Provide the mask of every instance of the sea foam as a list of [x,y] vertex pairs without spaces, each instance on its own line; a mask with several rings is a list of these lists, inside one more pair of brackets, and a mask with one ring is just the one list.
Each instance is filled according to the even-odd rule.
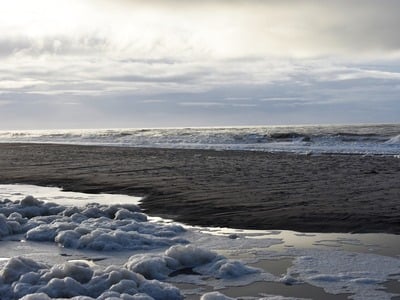
[[183,296],[177,288],[167,283],[154,280],[147,280],[140,274],[121,268],[115,266],[111,266],[104,269],[95,269],[85,262],[69,262],[49,267],[26,258],[18,257],[13,257],[7,263],[0,272],[0,278],[3,283],[0,287],[0,292],[3,300],[12,299],[40,299],[67,298],[80,297],[78,299],[109,299],[113,297],[120,299],[137,299],[174,300],[183,299]]
[[[115,264],[88,259],[68,259],[68,256],[51,261],[44,256],[33,256],[29,254],[29,246],[24,256],[12,256],[0,260],[0,296],[2,300],[25,299],[73,299],[77,300],[102,299],[183,299],[187,293],[173,285],[187,283],[197,286],[195,293],[204,300],[233,300],[219,292],[205,292],[203,286],[219,289],[250,284],[256,281],[273,281],[292,285],[306,283],[319,287],[332,294],[350,293],[353,299],[389,299],[395,295],[382,289],[382,283],[388,280],[399,280],[400,258],[367,253],[358,253],[332,249],[317,249],[287,248],[278,253],[266,249],[272,245],[282,244],[283,232],[244,231],[229,229],[185,227],[179,224],[156,221],[141,212],[136,204],[90,204],[69,206],[43,201],[29,195],[19,200],[0,200],[0,232],[3,245],[15,235],[19,239],[26,239],[25,244],[40,245],[73,251],[91,256],[95,253],[107,253],[111,258],[122,254]],[[252,257],[253,263],[260,259],[272,259],[277,256],[293,258],[293,265],[279,277],[232,257]],[[296,239],[318,239],[317,235],[293,234]],[[279,296],[258,296],[247,299],[292,299]],[[346,244],[360,246],[353,237],[350,244],[346,238]],[[231,257],[220,253],[232,252]],[[320,243],[313,243],[319,247],[325,247]],[[344,242],[339,237],[336,242]],[[235,239],[229,238],[234,233]]]
[[41,201],[31,196],[27,196],[21,200],[12,201],[7,199],[0,202],[0,232],[2,237],[18,234],[23,234],[28,241],[45,242],[55,242],[61,247],[102,251],[134,250],[144,252],[151,250],[168,248],[163,254],[139,254],[131,256],[123,266],[111,266],[102,268],[89,261],[69,261],[51,266],[25,257],[11,257],[0,270],[0,291],[1,299],[53,299],[57,298],[90,299],[184,299],[179,289],[164,281],[172,276],[177,278],[180,273],[186,273],[189,268],[194,274],[218,280],[236,278],[250,274],[262,273],[261,269],[246,266],[238,261],[233,261],[212,251],[189,245],[189,241],[180,236],[187,231],[182,225],[150,222],[145,214],[141,213],[139,206],[128,204],[102,205],[94,203],[87,204],[82,207],[62,205]]
[[24,233],[27,240],[38,241],[49,241],[56,242],[61,246],[71,248],[101,250],[148,250],[161,247],[165,247],[180,243],[184,244],[189,242],[178,236],[186,230],[181,226],[174,224],[159,224],[148,222],[146,215],[140,212],[140,208],[133,204],[100,205],[93,202],[82,207],[67,207],[60,205],[41,201],[29,195],[20,201],[13,201],[5,200],[0,202],[0,236],[6,236],[11,234]]

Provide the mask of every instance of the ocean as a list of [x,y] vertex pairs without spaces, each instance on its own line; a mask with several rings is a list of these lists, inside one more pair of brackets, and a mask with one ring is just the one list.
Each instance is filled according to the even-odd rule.
[[400,155],[400,124],[370,124],[368,125],[307,125],[285,126],[227,127],[185,128],[94,129],[52,130],[34,130],[0,131],[0,143],[51,143],[132,147],[146,147],[196,149],[237,150],[277,152],[289,152],[303,154],[320,153],[357,154],[390,155]]

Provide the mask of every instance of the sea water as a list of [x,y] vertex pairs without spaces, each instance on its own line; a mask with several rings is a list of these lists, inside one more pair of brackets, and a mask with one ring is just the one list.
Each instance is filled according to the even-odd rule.
[[90,145],[100,145],[134,147],[149,147],[195,149],[240,150],[278,152],[309,153],[373,154],[388,155],[400,155],[400,124],[376,124],[372,125],[317,125],[237,127],[181,128],[126,129],[96,129],[74,130],[39,130],[17,131],[0,131],[0,142],[37,143],[56,143]]
[[276,230],[269,231],[189,226],[145,215],[140,209],[140,199],[122,195],[91,195],[61,191],[60,189],[21,185],[0,185],[0,299],[47,299],[51,298],[98,299],[186,299],[221,300],[232,299],[321,299],[388,299],[399,295],[400,267],[399,236],[384,234],[318,234]]

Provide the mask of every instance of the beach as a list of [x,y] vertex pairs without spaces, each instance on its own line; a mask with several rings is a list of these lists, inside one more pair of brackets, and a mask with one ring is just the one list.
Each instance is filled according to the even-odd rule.
[[61,187],[68,191],[91,193],[107,193],[124,194],[144,197],[140,205],[144,212],[152,216],[159,216],[192,225],[215,226],[246,229],[289,230],[304,232],[355,232],[359,233],[374,232],[400,234],[400,159],[392,156],[323,154],[313,155],[243,151],[227,151],[112,147],[46,144],[0,144],[0,184],[19,183]]

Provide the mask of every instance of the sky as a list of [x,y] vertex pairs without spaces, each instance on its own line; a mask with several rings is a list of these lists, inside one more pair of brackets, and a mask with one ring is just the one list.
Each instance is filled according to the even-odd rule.
[[360,123],[400,123],[400,1],[392,0],[200,0],[15,0],[0,2],[0,130],[21,129],[100,128],[258,125]]

